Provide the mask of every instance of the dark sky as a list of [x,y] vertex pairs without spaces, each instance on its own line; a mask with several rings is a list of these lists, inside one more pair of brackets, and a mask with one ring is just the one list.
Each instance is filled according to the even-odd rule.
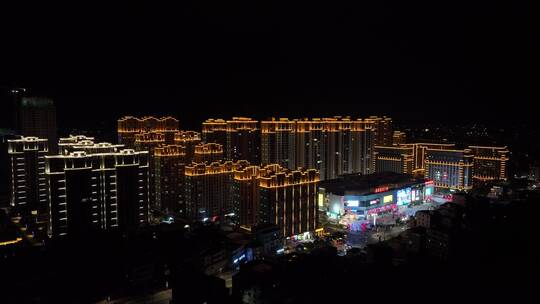
[[[121,114],[174,114],[191,126],[206,117],[239,115],[270,116],[318,116],[340,114],[359,116],[388,113],[398,120],[463,121],[498,121],[508,117],[514,122],[533,115],[527,103],[538,100],[539,43],[538,22],[531,5],[523,1],[496,2],[492,1],[389,1],[328,1],[324,3],[288,1],[177,1],[181,5],[159,4],[155,1],[126,1],[120,4],[89,2],[85,5],[70,3],[21,5],[0,8],[0,30],[1,48],[0,85],[16,84],[33,88],[34,92],[54,97],[58,105],[59,118],[64,126],[92,125],[95,121],[114,120]],[[494,102],[506,102],[509,108],[496,106]]]

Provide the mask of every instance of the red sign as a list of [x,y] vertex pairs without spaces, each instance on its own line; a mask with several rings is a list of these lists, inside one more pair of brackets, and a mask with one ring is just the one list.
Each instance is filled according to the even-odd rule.
[[372,209],[368,210],[367,213],[368,215],[375,214],[379,214],[379,213],[392,210],[396,210],[397,209],[397,205],[395,204],[391,204],[393,205],[388,205]]
[[389,187],[387,186],[382,186],[384,187],[379,187],[375,188],[374,192],[376,193],[385,192],[389,190]]

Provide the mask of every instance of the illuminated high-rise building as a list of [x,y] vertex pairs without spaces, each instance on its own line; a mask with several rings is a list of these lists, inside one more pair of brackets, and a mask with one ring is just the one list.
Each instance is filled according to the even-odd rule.
[[414,151],[412,146],[374,146],[374,153],[376,172],[391,172],[409,174],[413,174],[414,166]]
[[260,131],[258,127],[258,121],[242,117],[233,117],[233,119],[227,121],[227,127],[226,134],[227,138],[226,149],[226,158],[233,161],[240,160],[246,160],[253,164],[260,164]]
[[296,141],[296,166],[304,168],[313,168],[321,172],[324,172],[324,165],[323,161],[325,153],[324,136],[324,123],[319,119],[308,120],[307,118],[302,120],[298,120],[296,126],[296,133],[295,137]]
[[89,141],[85,140],[80,142],[79,144],[72,145],[70,153],[77,151],[83,151],[89,154],[102,154],[113,153],[118,152],[124,149],[124,146],[119,144],[113,144],[105,142],[96,143]]
[[[112,229],[118,226],[118,219],[117,215],[118,211],[117,181],[117,163],[116,158],[121,156],[120,152],[123,148],[123,145],[118,145],[104,142],[89,144],[87,140],[83,140],[80,145],[76,145],[72,146],[73,152],[64,155],[69,156],[71,153],[84,152],[87,158],[90,159],[92,168],[92,204],[96,204],[98,209],[101,210],[99,220],[99,227],[102,229]],[[147,154],[142,154],[143,161],[147,161]],[[144,204],[148,204],[147,198]],[[143,183],[148,182],[144,179]],[[139,185],[131,185],[134,187]]]
[[135,146],[135,135],[143,132],[143,128],[141,127],[141,123],[140,119],[135,117],[130,116],[126,116],[121,118],[117,120],[117,126],[118,142],[124,145],[129,148],[133,149]]
[[474,164],[473,169],[473,178],[476,183],[482,183],[487,181],[500,180],[507,180],[507,163],[509,160],[509,152],[507,147],[499,147],[477,146],[470,146],[468,147],[473,155]]
[[224,158],[223,147],[222,145],[215,143],[202,143],[204,144],[199,144],[195,146],[193,161],[196,163],[208,162],[209,163],[221,160]]
[[320,167],[320,175],[322,180],[331,179],[335,178],[343,174],[354,173],[359,173],[368,174],[374,171],[372,164],[373,142],[372,124],[368,121],[362,120],[352,120],[347,117],[335,117],[321,119],[323,133],[322,152],[322,164]]
[[147,152],[143,151],[138,152],[130,149],[124,149],[115,155],[116,183],[116,187],[118,215],[118,224],[121,231],[132,231],[148,222],[149,212],[149,184],[149,156]]
[[397,131],[397,130],[393,132],[393,144],[394,146],[398,146],[406,143],[406,133],[401,131]]
[[295,169],[297,165],[296,158],[296,121],[291,121],[286,118],[282,118],[278,120],[273,119],[270,121],[261,121],[261,164],[278,164],[283,167],[291,169]]
[[125,150],[117,151],[113,144],[101,143],[94,148],[103,153],[89,154],[83,151],[76,151],[66,155],[46,156],[46,175],[48,180],[50,203],[51,237],[58,238],[69,236],[74,237],[102,229],[119,229],[123,232],[129,232],[135,230],[148,221],[148,151],[136,152],[132,150]]
[[222,119],[208,119],[202,123],[202,141],[206,143],[216,143],[222,145],[224,149],[224,155],[228,155],[225,150],[227,143],[227,122]]
[[9,205],[10,190],[12,189],[9,188],[11,175],[9,174],[11,165],[10,159],[10,155],[8,153],[8,140],[20,139],[20,136],[17,136],[14,130],[0,129],[0,185],[5,185],[4,187],[0,187],[0,201],[1,201],[7,204],[0,203],[2,205]]
[[271,164],[273,165],[257,166],[248,166],[235,171],[234,173],[233,196],[233,201],[232,201],[234,217],[233,218],[236,225],[251,228],[259,223],[260,203],[260,178],[268,175],[272,172],[278,172],[283,171],[283,168],[277,164]]
[[143,133],[156,132],[163,133],[165,144],[174,144],[174,135],[179,129],[179,123],[177,119],[172,117],[167,117],[157,118],[152,116],[139,118],[130,116],[125,116],[117,120],[118,126],[118,139],[119,143],[125,145],[126,148],[135,149],[136,134]]
[[66,144],[64,145],[74,144],[78,143],[82,141],[93,141],[96,139],[93,137],[89,137],[85,135],[70,135],[67,137],[63,137],[59,138],[59,144]]
[[[103,229],[111,229],[118,226],[117,172],[116,158],[123,145],[115,145],[108,143],[92,143],[88,138],[68,146],[64,146],[64,152],[60,155],[47,157],[47,175],[49,183],[49,190],[51,201],[51,235],[56,238],[70,234],[78,234]],[[68,217],[71,213],[72,217]]]
[[323,118],[324,126],[324,139],[323,143],[325,147],[323,158],[323,163],[324,167],[322,168],[321,175],[326,179],[332,179],[344,173],[345,161],[344,156],[348,155],[347,151],[349,148],[344,142],[346,131],[349,126],[349,120],[344,122],[339,118]]
[[465,149],[461,150],[455,149],[435,149],[427,148],[425,151],[425,159],[424,163],[425,167],[425,174],[428,179],[433,180],[435,187],[438,188],[464,191],[468,191],[472,189],[473,157],[470,149]]
[[374,150],[373,134],[372,125],[365,120],[358,119],[351,121],[351,143],[352,149],[348,152],[351,153],[348,173],[355,173],[370,174],[376,172],[372,165],[372,161]]
[[54,154],[57,150],[56,146],[58,141],[57,133],[56,110],[53,100],[49,98],[37,97],[30,97],[24,96],[16,101],[16,111],[15,116],[17,132],[21,135],[29,137],[35,137],[47,139],[49,144],[49,154]]
[[231,212],[232,208],[232,189],[234,176],[233,172],[249,165],[248,161],[222,161],[208,164],[204,163],[193,163],[185,167],[185,193],[186,217],[197,220],[208,218],[215,216],[222,216]]
[[[174,185],[168,183],[182,182],[182,178],[172,178],[179,174],[176,170],[183,172],[184,165],[192,161],[194,156],[195,146],[201,142],[200,133],[193,131],[178,131],[170,132],[165,134],[161,131],[157,132],[151,132],[135,133],[135,149],[138,151],[149,151],[150,201],[151,207],[159,210],[182,211],[182,190],[174,190]],[[173,159],[180,161],[169,169],[157,168],[157,162],[155,152],[162,147],[166,148],[160,150],[161,163],[159,163],[160,167],[166,159],[167,164],[173,166]],[[179,195],[180,198],[176,199],[169,197],[164,197],[164,194],[157,191],[174,191],[173,197]],[[156,129],[173,128],[167,124],[163,126],[151,124],[147,128]],[[173,144],[169,144],[166,134],[173,134]],[[166,145],[178,147],[167,149]],[[167,157],[168,151],[172,153],[171,157]],[[156,119],[146,119],[154,123]],[[178,152],[179,147],[182,147],[182,153]],[[166,170],[173,170],[174,172],[170,172]],[[169,181],[169,177],[174,179]],[[159,172],[160,176],[156,176]],[[174,203],[175,199],[178,203]]]
[[184,146],[186,150],[186,158],[187,162],[191,162],[193,160],[195,151],[195,147],[201,143],[201,133],[194,131],[180,131],[175,133],[174,140],[174,144]]
[[61,138],[59,139],[58,146],[59,154],[68,154],[74,151],[74,146],[91,145],[93,145],[94,141],[94,137],[88,137],[84,135],[70,135],[69,137]]
[[316,169],[303,169],[294,171],[286,170],[275,172],[269,172],[260,178],[259,184],[260,190],[259,195],[260,209],[259,214],[261,223],[269,223],[277,225],[283,232],[283,236],[289,236],[298,235],[307,232],[316,230],[318,221],[317,199],[319,175]]
[[12,209],[11,213],[16,217],[20,218],[20,224],[26,228],[29,234],[47,234],[46,222],[48,221],[48,207],[49,203],[47,183],[45,173],[45,157],[48,152],[48,140],[35,137],[24,137],[19,139],[8,140],[8,152],[10,164],[10,205]]
[[155,168],[154,153],[156,149],[166,144],[165,135],[159,132],[149,132],[145,133],[139,133],[135,135],[135,151],[148,151],[149,155],[149,164],[150,186],[150,204],[152,208],[157,208],[156,204],[155,189]]
[[325,151],[323,160],[324,168],[321,169],[321,179],[332,179],[344,174],[353,173],[359,173],[368,174],[373,171],[369,165],[372,155],[373,145],[371,129],[371,125],[362,119],[353,120],[348,117],[335,117],[333,118],[327,118],[323,119],[325,132],[324,141]]
[[185,211],[184,200],[184,172],[186,164],[186,149],[184,146],[176,145],[167,145],[155,149],[154,160],[155,158],[155,179],[156,207],[161,210],[177,212],[181,214]]
[[73,152],[68,155],[62,155],[52,156],[47,158],[47,172],[48,182],[50,189],[51,208],[50,212],[51,224],[51,234],[53,238],[63,237],[68,235],[73,236],[77,236],[101,229],[101,214],[103,211],[92,193],[95,192],[93,188],[92,160],[84,151]]
[[[359,173],[368,174],[374,172],[373,151],[375,140],[375,125],[381,124],[379,133],[383,139],[391,128],[391,118],[376,118],[351,120],[349,117],[317,118],[312,119],[290,120],[286,118],[274,119],[260,122],[260,131],[258,127],[258,122],[248,118],[236,117],[227,121],[210,119],[203,123],[203,140],[219,142],[216,138],[222,138],[224,125],[226,125],[226,139],[225,158],[229,160],[245,159],[254,164],[259,164],[259,155],[261,164],[277,164],[292,170],[298,168],[313,168],[319,171],[321,179],[330,179],[346,173]],[[390,133],[390,143],[392,138]]]
[[303,120],[296,121],[296,167],[309,168],[313,168],[319,171],[321,180],[334,178],[342,174],[351,173],[359,173],[368,174],[373,172],[371,163],[373,146],[373,141],[372,124],[368,121],[359,119],[353,120],[347,117],[334,117],[330,118]]
[[374,116],[370,116],[367,120],[371,121],[373,125],[374,139],[374,146],[391,146],[393,141],[393,137],[392,120],[390,117],[383,116],[383,117]]

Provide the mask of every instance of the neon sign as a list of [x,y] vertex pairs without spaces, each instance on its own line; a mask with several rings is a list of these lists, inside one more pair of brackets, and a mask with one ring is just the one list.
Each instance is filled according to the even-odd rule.
[[395,204],[390,204],[392,205],[387,205],[380,207],[374,208],[367,211],[368,216],[369,215],[383,213],[381,212],[393,211],[397,209],[397,205]]
[[379,187],[375,188],[374,192],[376,193],[385,192],[389,190],[389,187],[387,186],[382,186],[384,187]]
[[347,203],[348,207],[358,207],[359,205],[359,201],[357,200],[348,200]]

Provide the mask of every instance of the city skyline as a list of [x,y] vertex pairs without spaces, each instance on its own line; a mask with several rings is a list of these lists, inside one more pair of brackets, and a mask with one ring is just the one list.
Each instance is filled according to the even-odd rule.
[[415,2],[399,1],[187,1],[171,3],[141,2],[1,4],[0,27],[0,207],[0,303],[282,304],[287,303],[435,303],[445,299],[457,303],[472,299],[486,303],[534,297],[540,266],[537,255],[540,200],[540,131],[535,104],[540,97],[536,77],[540,69],[537,16],[528,1],[501,3],[490,1]]

